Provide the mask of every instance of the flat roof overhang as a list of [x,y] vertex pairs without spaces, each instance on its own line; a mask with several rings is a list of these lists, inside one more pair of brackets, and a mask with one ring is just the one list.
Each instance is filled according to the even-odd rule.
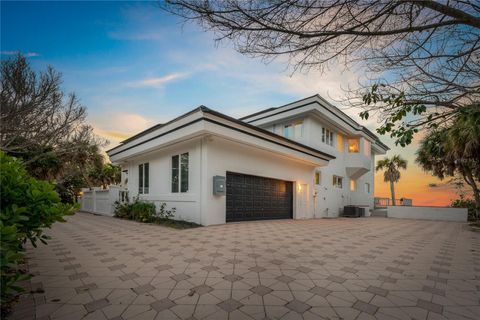
[[288,139],[273,133],[222,114],[204,107],[200,107],[164,125],[154,129],[147,129],[144,134],[137,134],[134,139],[128,139],[122,144],[106,152],[113,163],[119,163],[138,156],[165,148],[177,143],[206,135],[213,135],[239,142],[283,156],[315,166],[324,166],[335,157],[331,155]]

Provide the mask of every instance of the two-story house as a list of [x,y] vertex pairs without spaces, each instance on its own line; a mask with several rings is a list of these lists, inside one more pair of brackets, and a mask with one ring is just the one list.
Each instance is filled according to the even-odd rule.
[[123,180],[131,197],[136,197],[159,204],[165,202],[169,208],[176,207],[176,218],[207,225],[236,221],[271,219],[293,219],[335,217],[341,213],[345,205],[361,205],[373,208],[374,190],[374,158],[376,154],[384,154],[389,149],[375,135],[319,96],[315,95],[280,107],[268,109],[237,119],[225,115],[202,106],[164,124],[154,126],[124,141],[118,146],[108,151],[111,162],[121,165]]

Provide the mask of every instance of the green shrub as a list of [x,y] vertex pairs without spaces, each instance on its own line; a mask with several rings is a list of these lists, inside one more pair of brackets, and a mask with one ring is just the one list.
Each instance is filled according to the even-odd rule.
[[172,219],[176,213],[176,208],[166,209],[166,203],[161,203],[158,212],[156,212],[156,206],[152,203],[143,201],[137,198],[136,198],[133,203],[123,203],[117,202],[115,205],[115,217],[122,218],[142,222],[161,224],[172,228],[181,229],[198,227],[201,226],[195,223],[181,220],[176,220]]
[[462,208],[467,208],[468,212],[468,220],[471,221],[475,221],[480,218],[476,216],[476,211],[477,208],[475,202],[473,199],[466,198],[462,196],[458,199],[456,199],[451,202],[451,207]]
[[116,203],[115,208],[115,215],[116,217],[128,219],[141,222],[154,222],[156,215],[156,208],[154,204],[148,202],[142,201],[137,198],[133,203]]
[[63,216],[73,214],[76,207],[62,203],[52,184],[37,180],[28,174],[23,164],[18,160],[0,152],[0,231],[1,235],[0,248],[1,270],[1,298],[2,306],[10,300],[14,294],[22,291],[15,284],[20,280],[28,278],[20,273],[19,265],[24,261],[24,245],[28,240],[36,248],[38,240],[45,244],[48,236],[43,233],[43,228],[50,228],[52,224],[58,221],[64,221]]

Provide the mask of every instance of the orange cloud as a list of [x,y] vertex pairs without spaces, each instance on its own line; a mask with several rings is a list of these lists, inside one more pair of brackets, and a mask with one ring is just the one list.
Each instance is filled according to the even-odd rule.
[[[413,199],[413,204],[421,206],[448,206],[452,200],[459,197],[455,188],[449,186],[445,186],[445,182],[424,172],[416,166],[412,165],[406,170],[401,172],[401,178],[399,182],[395,184],[395,190],[396,198],[408,198]],[[377,172],[375,175],[375,196],[390,198],[390,184],[383,181],[383,172]],[[430,184],[442,185],[442,187],[431,187]]]

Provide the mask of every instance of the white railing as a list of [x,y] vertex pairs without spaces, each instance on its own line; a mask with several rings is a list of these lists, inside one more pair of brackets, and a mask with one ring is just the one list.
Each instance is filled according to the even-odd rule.
[[124,187],[112,185],[105,189],[97,187],[89,189],[88,188],[82,189],[82,195],[79,201],[81,206],[81,210],[83,211],[105,215],[112,216],[114,215],[114,205],[116,201],[123,202],[128,202],[128,191]]
[[[388,206],[393,206],[393,204],[392,199],[388,198],[375,197],[374,200],[374,204],[375,208],[385,208]],[[395,205],[398,206],[412,206],[414,200],[405,198],[401,198],[399,199],[395,199]]]

